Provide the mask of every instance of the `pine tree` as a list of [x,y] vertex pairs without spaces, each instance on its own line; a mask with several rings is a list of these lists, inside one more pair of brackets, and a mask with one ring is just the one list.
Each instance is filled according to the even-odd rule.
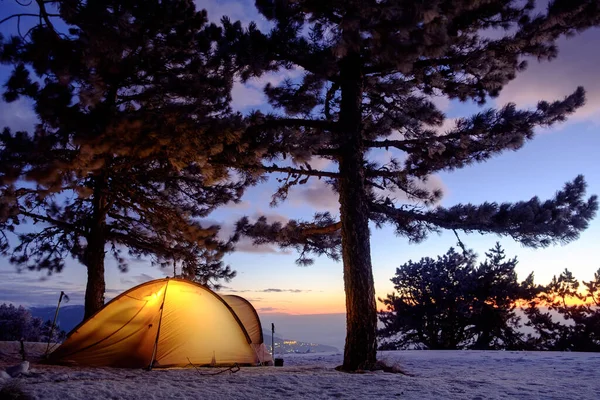
[[[18,29],[18,35],[2,40],[1,61],[14,67],[4,89],[4,99],[9,102],[21,97],[30,99],[38,118],[34,132],[13,131],[7,126],[0,136],[0,245],[4,255],[21,268],[59,272],[64,268],[66,257],[71,256],[87,267],[88,276],[85,298],[85,316],[89,317],[103,306],[105,287],[105,252],[110,251],[123,271],[127,266],[124,250],[134,257],[149,256],[153,263],[164,266],[180,263],[187,277],[209,284],[231,279],[236,273],[222,263],[223,254],[232,250],[231,242],[222,242],[217,236],[219,226],[204,225],[199,221],[218,206],[238,200],[249,180],[240,175],[233,177],[225,165],[208,163],[210,158],[217,158],[221,148],[239,140],[239,119],[229,109],[232,74],[231,64],[217,57],[221,29],[207,23],[206,11],[196,11],[192,0],[76,0],[46,1],[36,0],[40,14],[31,30]],[[27,13],[6,18],[3,22],[20,22],[28,17]],[[18,232],[17,242],[9,242],[9,232]]]
[[[594,279],[589,282],[582,282],[585,289],[582,293],[579,282],[567,268],[558,277],[554,276],[551,282],[543,288],[539,294],[524,311],[529,319],[527,325],[533,328],[536,335],[529,335],[529,341],[532,347],[539,350],[572,351],[600,351],[600,306],[598,299],[600,284],[600,269],[595,273]],[[559,320],[554,319],[550,312],[541,312],[539,307],[546,307],[560,316]]]
[[489,250],[486,254],[486,260],[474,270],[475,289],[470,293],[474,296],[472,325],[476,341],[470,348],[479,350],[500,349],[515,349],[521,346],[522,340],[521,335],[518,331],[520,320],[514,311],[518,302],[531,300],[538,292],[533,285],[533,272],[523,282],[518,283],[515,269],[518,263],[517,258],[507,259],[501,246],[498,242],[495,247]]
[[474,275],[476,256],[472,251],[460,253],[451,248],[447,253],[434,259],[426,257],[417,262],[410,261],[397,268],[395,276],[391,279],[397,292],[388,295],[386,299],[379,299],[387,308],[387,312],[380,312],[379,317],[384,326],[379,332],[385,344],[382,348],[401,349],[412,347],[432,349],[464,349],[473,341],[473,333],[466,328],[471,324],[474,299]]
[[[481,205],[462,204],[447,208],[431,208],[441,198],[441,191],[425,189],[421,183],[434,173],[459,169],[486,160],[505,151],[518,149],[534,137],[537,127],[549,127],[564,120],[585,102],[583,87],[559,101],[541,101],[534,109],[520,110],[510,103],[499,109],[489,109],[458,120],[453,128],[439,134],[438,129],[446,118],[431,100],[439,96],[482,104],[526,68],[525,56],[549,61],[557,55],[556,40],[600,23],[600,4],[595,0],[556,0],[549,3],[544,13],[537,14],[535,1],[474,0],[436,0],[417,2],[410,0],[256,0],[257,9],[272,23],[272,31],[263,34],[254,24],[245,29],[239,24],[224,20],[230,47],[234,50],[242,80],[269,72],[295,68],[303,73],[303,78],[264,87],[274,112],[267,114],[256,112],[249,116],[247,133],[248,155],[236,159],[236,167],[249,171],[283,174],[282,185],[275,195],[274,202],[284,200],[290,188],[313,178],[325,179],[339,195],[340,217],[320,213],[314,221],[292,221],[287,225],[268,225],[264,219],[253,224],[243,219],[238,225],[238,232],[255,238],[257,243],[271,242],[298,249],[305,264],[309,251],[342,258],[346,298],[347,333],[342,370],[372,369],[376,362],[376,309],[370,252],[369,220],[378,225],[393,224],[397,234],[415,243],[424,240],[428,233],[445,229],[468,232],[491,233],[511,237],[529,247],[539,247],[575,240],[597,211],[597,197],[586,199],[584,178],[578,177],[548,201],[532,200],[509,204],[485,203]],[[404,157],[382,165],[369,157],[370,149],[391,149],[402,152]],[[336,168],[317,170],[308,163],[314,156],[329,159]],[[414,203],[402,204],[393,198],[400,191]]]
[[476,265],[476,255],[470,250],[460,253],[451,248],[447,253],[434,259],[424,258],[417,262],[410,261],[397,268],[395,276],[391,280],[396,291],[380,301],[387,307],[378,314],[384,327],[378,331],[383,342],[381,348],[394,349],[412,347],[434,349],[519,349],[524,347],[522,334],[518,330],[520,326],[520,320],[514,311],[519,301],[531,301],[539,291],[533,285],[533,274],[519,284],[515,270],[517,258],[507,259],[500,245],[496,244],[487,254],[484,261]]

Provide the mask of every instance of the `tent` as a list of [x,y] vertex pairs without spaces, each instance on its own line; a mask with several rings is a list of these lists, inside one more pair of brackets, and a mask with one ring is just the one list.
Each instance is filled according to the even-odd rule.
[[196,365],[255,365],[273,360],[263,344],[261,324],[256,311],[248,301],[238,296],[221,296],[204,286],[187,280],[172,278],[165,278],[144,283],[123,293],[105,305],[101,310],[72,330],[65,341],[49,355],[49,361],[55,363],[93,366],[165,368],[164,367],[186,367],[191,362]]

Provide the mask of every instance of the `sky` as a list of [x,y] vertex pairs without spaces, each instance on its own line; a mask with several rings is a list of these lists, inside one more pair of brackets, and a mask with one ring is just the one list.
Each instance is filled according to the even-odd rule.
[[[566,122],[549,130],[540,130],[536,138],[517,152],[507,152],[489,161],[449,173],[441,173],[432,177],[428,184],[444,189],[444,196],[440,204],[446,208],[455,204],[528,200],[532,197],[550,198],[568,181],[583,173],[588,184],[588,194],[600,194],[600,135],[600,81],[596,73],[600,58],[597,47],[600,42],[600,29],[594,29],[572,38],[559,41],[559,58],[548,64],[531,60],[528,70],[504,88],[499,97],[487,103],[484,108],[497,107],[513,101],[520,107],[534,107],[538,100],[559,100],[581,85],[587,89],[587,104]],[[317,258],[312,266],[300,267],[295,264],[297,254],[270,246],[253,247],[249,241],[242,241],[236,252],[226,257],[226,262],[239,274],[220,292],[240,294],[252,302],[264,321],[284,315],[337,314],[345,312],[342,264],[323,257]],[[596,252],[600,229],[600,219],[596,218],[576,242],[536,250],[525,248],[511,239],[491,235],[461,234],[461,241],[481,255],[499,241],[509,257],[518,256],[517,272],[521,280],[534,271],[536,283],[544,284],[567,267],[580,280],[589,280],[600,267]],[[328,211],[339,216],[339,208],[335,194],[320,181],[312,180],[292,191],[287,202],[275,209],[268,206],[276,185],[272,177],[268,183],[249,189],[240,203],[221,208],[210,216],[211,220],[221,223],[225,234],[231,231],[234,222],[242,216],[268,215],[269,221],[285,221],[290,218],[309,218],[316,211]],[[50,276],[36,272],[16,273],[16,268],[0,257],[0,301],[31,306],[55,304],[62,289],[69,294],[72,304],[82,304],[86,277],[85,267],[69,260],[63,272]],[[392,278],[397,267],[411,260],[441,255],[457,243],[453,233],[434,234],[420,244],[408,244],[407,240],[395,236],[392,227],[373,229],[371,239],[373,272],[377,297],[384,297],[393,291]],[[156,278],[172,275],[172,271],[150,266],[148,261],[131,261],[127,274],[119,272],[114,262],[107,257],[107,300],[137,284]],[[285,73],[268,75],[244,84],[236,83],[233,92],[233,107],[244,113],[266,107],[262,89],[267,82],[279,83],[287,76],[296,77],[302,72],[294,70]],[[198,6],[207,9],[210,19],[215,20],[226,14],[243,22],[257,21],[260,28],[268,28],[268,23],[258,15],[250,1],[210,1],[197,1]],[[35,122],[35,116],[25,100],[9,104],[0,104],[0,126],[10,126],[14,129],[27,129]],[[471,115],[483,109],[475,104],[450,101],[440,98],[435,101],[449,119],[450,127],[454,118]],[[15,7],[9,0],[4,0],[0,12],[1,20]],[[2,34],[14,32],[15,26],[7,23],[0,26]],[[6,81],[9,69],[3,65],[0,69],[0,81]],[[382,150],[370,156],[380,160],[390,156]],[[313,165],[327,168],[327,162],[314,159]]]

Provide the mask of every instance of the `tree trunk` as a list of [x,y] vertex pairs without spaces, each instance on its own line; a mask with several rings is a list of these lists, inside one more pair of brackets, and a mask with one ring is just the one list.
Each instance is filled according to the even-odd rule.
[[355,53],[347,55],[341,63],[340,86],[341,90],[340,131],[342,146],[339,161],[340,174],[339,183],[340,208],[342,243],[342,253],[346,302],[346,321],[347,331],[342,369],[346,371],[354,371],[358,369],[373,369],[376,362],[376,326],[377,320],[374,285],[372,270],[370,250],[369,212],[365,182],[364,159],[364,147],[362,142],[361,113],[362,91],[362,77],[360,56]]
[[104,267],[106,236],[106,218],[104,186],[103,178],[100,177],[95,180],[94,195],[92,202],[93,208],[92,215],[90,219],[89,232],[87,239],[87,245],[84,256],[84,259],[87,270],[88,276],[85,295],[85,308],[84,319],[89,318],[104,306],[105,282],[105,274]]

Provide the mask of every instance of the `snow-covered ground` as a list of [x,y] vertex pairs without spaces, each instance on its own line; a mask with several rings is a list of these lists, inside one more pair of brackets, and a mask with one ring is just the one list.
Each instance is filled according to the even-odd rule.
[[[290,354],[284,356],[284,367],[246,367],[235,373],[226,372],[218,375],[201,375],[195,369],[155,370],[148,372],[143,370],[104,368],[77,368],[32,364],[30,375],[18,378],[21,389],[36,399],[214,399],[328,399],[332,398],[353,399],[487,399],[562,399],[593,400],[600,399],[600,353],[586,353],[452,351],[397,351],[379,353],[379,359],[387,359],[389,363],[397,363],[411,376],[381,372],[350,374],[335,371],[334,367],[342,362],[341,353]],[[13,350],[0,351],[0,370],[19,359]],[[203,374],[217,373],[220,369],[201,369]]]

